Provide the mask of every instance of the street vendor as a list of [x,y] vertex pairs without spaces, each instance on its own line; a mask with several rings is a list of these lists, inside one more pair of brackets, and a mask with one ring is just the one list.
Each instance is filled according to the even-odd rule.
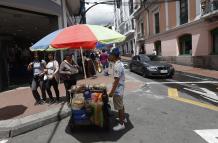
[[118,48],[113,48],[115,49],[112,49],[110,54],[109,56],[109,60],[114,63],[115,63],[114,68],[114,80],[111,91],[110,90],[109,96],[112,97],[113,97],[113,101],[115,110],[118,110],[119,116],[119,124],[112,129],[115,131],[117,131],[125,129],[125,127],[124,122],[128,122],[127,121],[125,117],[125,113],[123,101],[124,91],[125,81],[125,77],[124,66],[120,59],[120,53]]

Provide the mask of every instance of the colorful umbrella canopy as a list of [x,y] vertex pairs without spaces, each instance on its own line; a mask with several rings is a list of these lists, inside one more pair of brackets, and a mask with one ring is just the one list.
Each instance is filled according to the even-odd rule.
[[80,25],[76,25],[55,31],[49,34],[40,40],[32,46],[30,48],[31,51],[54,51],[60,48],[65,48],[63,49],[70,48],[76,48],[91,49],[96,47],[97,43],[102,44],[101,46],[105,44],[108,44],[120,42],[124,41],[126,37],[117,32],[102,26],[95,25],[81,24]]
[[58,34],[59,33],[64,29],[60,29],[60,30],[55,31],[49,34],[30,47],[30,50],[33,51],[44,51],[50,48],[52,48],[50,45],[53,40]]
[[55,39],[51,42],[51,46],[55,48],[76,48],[91,49],[96,47],[97,42],[104,44],[107,44],[120,42],[124,41],[126,37],[117,32],[105,27],[96,25],[80,24],[78,25],[76,25],[65,28],[59,33],[58,34]]

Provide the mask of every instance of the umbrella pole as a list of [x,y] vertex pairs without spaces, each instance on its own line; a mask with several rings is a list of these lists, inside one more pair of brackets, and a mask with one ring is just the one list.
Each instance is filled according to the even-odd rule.
[[87,79],[86,75],[86,71],[84,62],[83,51],[82,47],[80,47],[80,49],[82,60],[83,69],[84,73],[85,82],[87,85],[86,79]]

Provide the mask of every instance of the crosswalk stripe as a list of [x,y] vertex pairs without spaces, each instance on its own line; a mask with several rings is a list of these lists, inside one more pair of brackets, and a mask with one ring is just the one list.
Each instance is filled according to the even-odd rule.
[[0,143],[7,143],[9,141],[5,139],[4,140],[0,140]]

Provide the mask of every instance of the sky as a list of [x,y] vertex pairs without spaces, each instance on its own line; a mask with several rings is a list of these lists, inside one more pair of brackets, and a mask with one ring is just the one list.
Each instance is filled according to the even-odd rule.
[[[102,25],[113,24],[114,19],[113,18],[114,16],[113,12],[114,14],[113,6],[101,4],[100,4],[98,5],[97,5],[93,7],[86,13],[87,23],[90,24]],[[86,2],[98,2],[107,1],[109,0],[86,0]],[[86,9],[92,5],[93,4],[88,4],[90,5],[86,5]]]

